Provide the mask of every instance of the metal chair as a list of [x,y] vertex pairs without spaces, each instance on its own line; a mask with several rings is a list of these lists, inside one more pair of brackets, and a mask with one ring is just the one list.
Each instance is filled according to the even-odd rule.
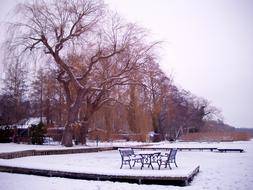
[[128,148],[126,149],[119,149],[119,150],[121,157],[121,165],[120,170],[123,166],[124,165],[129,165],[130,169],[132,168],[131,163],[131,161],[135,162],[133,164],[133,168],[135,165],[135,163],[141,163],[142,161],[142,157],[138,155],[135,155],[133,150],[132,148]]
[[176,159],[177,149],[171,149],[169,153],[165,153],[165,155],[160,155],[159,160],[158,158],[159,171],[161,166],[161,165],[165,165],[165,167],[166,169],[168,165],[170,169],[172,169],[170,163],[174,163],[176,167],[178,167],[176,161]]

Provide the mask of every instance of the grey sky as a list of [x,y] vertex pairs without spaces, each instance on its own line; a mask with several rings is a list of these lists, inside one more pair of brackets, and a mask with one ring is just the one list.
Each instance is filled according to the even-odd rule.
[[[129,21],[134,22],[148,29],[154,39],[165,41],[161,55],[161,68],[168,74],[173,74],[176,84],[198,96],[203,97],[211,101],[213,105],[221,109],[226,123],[239,127],[253,127],[253,116],[252,112],[253,102],[253,17],[253,0],[106,0],[111,9],[115,10]],[[16,2],[22,0],[0,0],[0,21],[6,21],[7,17],[5,15]],[[4,26],[0,25],[0,35],[3,35],[2,30]]]

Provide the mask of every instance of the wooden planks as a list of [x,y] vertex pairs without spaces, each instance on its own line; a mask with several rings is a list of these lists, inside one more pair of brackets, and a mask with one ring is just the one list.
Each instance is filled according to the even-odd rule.
[[[218,149],[215,147],[172,147],[175,148],[180,151],[190,151],[194,150],[203,151],[207,150],[208,151],[213,151]],[[173,148],[166,148],[150,147],[132,147],[133,149],[140,150],[152,150],[156,151],[154,150],[168,151]],[[113,147],[114,150],[116,150],[120,148],[132,148],[130,147]]]
[[[209,151],[214,152],[212,151],[225,152],[240,152],[240,153],[244,152],[244,149],[234,148],[225,148],[209,147],[175,147],[177,150],[182,151]],[[132,147],[133,149],[140,150],[153,150],[168,151],[173,148],[165,148],[149,147]],[[132,148],[130,147],[113,147],[114,151],[115,150],[119,148]]]
[[61,149],[43,150],[30,150],[20,151],[5,153],[0,153],[0,158],[5,159],[11,159],[23,157],[32,156],[49,155],[67,154],[84,153],[96,152],[103,151],[111,150],[114,148],[110,147],[103,147],[99,148],[84,148],[66,149]]
[[245,151],[243,149],[231,148],[218,148],[217,150],[220,152],[240,152],[241,153]]

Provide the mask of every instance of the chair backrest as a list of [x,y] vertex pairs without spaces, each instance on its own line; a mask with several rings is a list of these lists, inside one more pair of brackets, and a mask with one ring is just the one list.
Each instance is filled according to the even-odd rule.
[[161,153],[159,151],[158,153],[154,153],[151,157],[151,162],[153,162],[157,163],[158,160]]
[[134,152],[132,148],[126,148],[122,149],[118,149],[122,158],[127,157],[128,157],[134,154]]
[[171,149],[169,156],[170,161],[171,159],[175,159],[177,153],[177,149],[173,148],[174,149]]

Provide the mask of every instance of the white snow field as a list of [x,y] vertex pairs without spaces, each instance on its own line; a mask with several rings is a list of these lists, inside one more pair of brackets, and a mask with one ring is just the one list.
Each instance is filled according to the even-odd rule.
[[[61,149],[86,148],[92,148],[97,147],[97,146],[96,142],[89,142],[88,141],[87,146],[83,146],[79,145],[68,148],[68,147],[61,146],[59,143],[55,143],[43,145],[29,145],[25,144],[7,143],[0,143],[0,153],[9,152],[21,151],[26,150],[44,150]],[[120,142],[105,142],[101,143],[101,142],[98,143],[98,147],[103,147],[122,146],[133,146],[146,144],[147,143],[137,142],[129,142],[121,141],[123,142],[118,141]]]
[[[180,142],[172,143],[164,142],[152,146],[167,147],[210,147],[241,148],[245,150],[245,153],[233,152],[222,153],[207,151],[179,151],[177,155],[178,168],[174,167],[172,170],[166,169],[156,170],[158,169],[145,168],[141,171],[138,166],[131,170],[125,165],[123,169],[119,169],[121,161],[120,156],[118,151],[108,151],[96,153],[70,154],[62,155],[40,156],[26,157],[8,160],[0,159],[0,165],[22,166],[23,167],[62,170],[67,171],[77,171],[95,173],[124,175],[126,174],[133,175],[144,175],[161,176],[166,175],[168,171],[173,175],[178,175],[187,168],[198,165],[200,166],[200,171],[189,186],[184,187],[160,185],[142,185],[116,182],[79,180],[62,178],[33,176],[33,175],[12,174],[8,173],[0,173],[0,190],[17,190],[21,189],[28,190],[56,189],[65,190],[110,190],[114,189],[125,190],[143,190],[141,189],[150,190],[157,189],[161,190],[165,189],[178,190],[178,189],[195,190],[209,189],[212,190],[249,190],[253,189],[253,141],[246,141],[244,142],[203,143],[186,143]],[[22,145],[12,144],[0,144],[0,152],[10,152],[19,150],[40,149],[49,149],[64,148],[56,145],[50,147],[49,145],[45,146]],[[125,146],[130,145],[135,145],[140,143],[134,143],[130,142],[127,144],[117,144],[117,146],[121,145]],[[100,144],[100,146],[108,146],[108,144]]]

